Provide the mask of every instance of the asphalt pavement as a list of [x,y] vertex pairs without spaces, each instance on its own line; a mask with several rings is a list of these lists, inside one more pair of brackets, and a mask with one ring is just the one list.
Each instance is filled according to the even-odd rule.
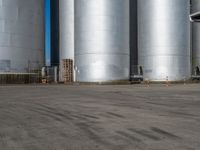
[[150,85],[150,87],[143,85],[76,85],[72,86],[62,85],[20,85],[0,86],[0,150],[200,150],[200,84],[178,84],[167,87],[164,85]]

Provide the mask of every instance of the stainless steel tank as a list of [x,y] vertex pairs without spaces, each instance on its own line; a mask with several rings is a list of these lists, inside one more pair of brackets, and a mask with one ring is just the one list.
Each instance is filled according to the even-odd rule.
[[59,3],[59,14],[60,18],[59,22],[60,26],[60,39],[59,37],[60,42],[59,46],[60,50],[60,80],[63,81],[63,76],[62,65],[63,67],[62,60],[65,59],[72,59],[74,63],[74,0],[60,0]]
[[[192,25],[192,71],[194,75],[200,75],[199,68],[200,70],[200,24],[197,22],[193,22]],[[190,1],[192,2],[192,13],[194,13],[200,11],[200,0],[194,0]]]
[[189,20],[190,10],[190,0],[138,0],[138,42],[139,64],[143,67],[144,79],[154,81],[164,81],[168,80],[172,81],[176,81],[190,78],[191,74],[190,51],[190,24]]
[[39,69],[44,63],[44,0],[2,0],[0,4],[0,72],[7,72],[24,73],[28,72],[32,70]]
[[128,80],[129,78],[130,63],[129,36],[129,0],[75,0],[75,58],[76,62],[75,66],[76,74],[76,81],[81,82],[107,82],[121,80]]

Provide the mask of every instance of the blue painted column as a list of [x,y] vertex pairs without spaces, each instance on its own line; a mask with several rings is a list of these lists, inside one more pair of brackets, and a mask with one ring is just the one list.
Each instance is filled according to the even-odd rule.
[[46,66],[50,66],[51,64],[51,15],[50,11],[51,9],[51,5],[50,1],[52,0],[45,0],[45,62]]

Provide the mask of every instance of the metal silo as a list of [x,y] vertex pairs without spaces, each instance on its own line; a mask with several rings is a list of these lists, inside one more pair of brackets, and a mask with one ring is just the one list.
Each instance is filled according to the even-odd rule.
[[26,73],[32,70],[38,69],[39,67],[43,66],[44,62],[44,0],[3,0],[0,4],[0,44],[0,72]]
[[[193,74],[196,75],[200,75],[200,24],[196,22],[193,22],[192,25],[192,66]],[[200,0],[192,0],[192,13],[194,13],[200,11]]]
[[123,80],[128,80],[129,78],[130,63],[129,36],[129,0],[75,0],[75,59],[76,81],[81,82],[105,82]]
[[189,20],[190,10],[190,0],[138,0],[138,29],[139,65],[143,66],[144,79],[154,81],[166,81],[164,80],[176,81],[190,78],[191,71],[190,55],[190,24]]
[[63,69],[62,71],[63,64],[62,60],[65,59],[70,59],[74,61],[74,0],[60,0],[59,3],[60,8],[59,6],[60,26],[60,62],[60,80],[63,81]]

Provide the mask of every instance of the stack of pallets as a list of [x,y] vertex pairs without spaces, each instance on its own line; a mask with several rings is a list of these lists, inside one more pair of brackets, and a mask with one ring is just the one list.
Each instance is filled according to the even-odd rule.
[[62,73],[65,85],[66,84],[68,84],[73,82],[73,60],[71,59],[63,59],[62,62]]

